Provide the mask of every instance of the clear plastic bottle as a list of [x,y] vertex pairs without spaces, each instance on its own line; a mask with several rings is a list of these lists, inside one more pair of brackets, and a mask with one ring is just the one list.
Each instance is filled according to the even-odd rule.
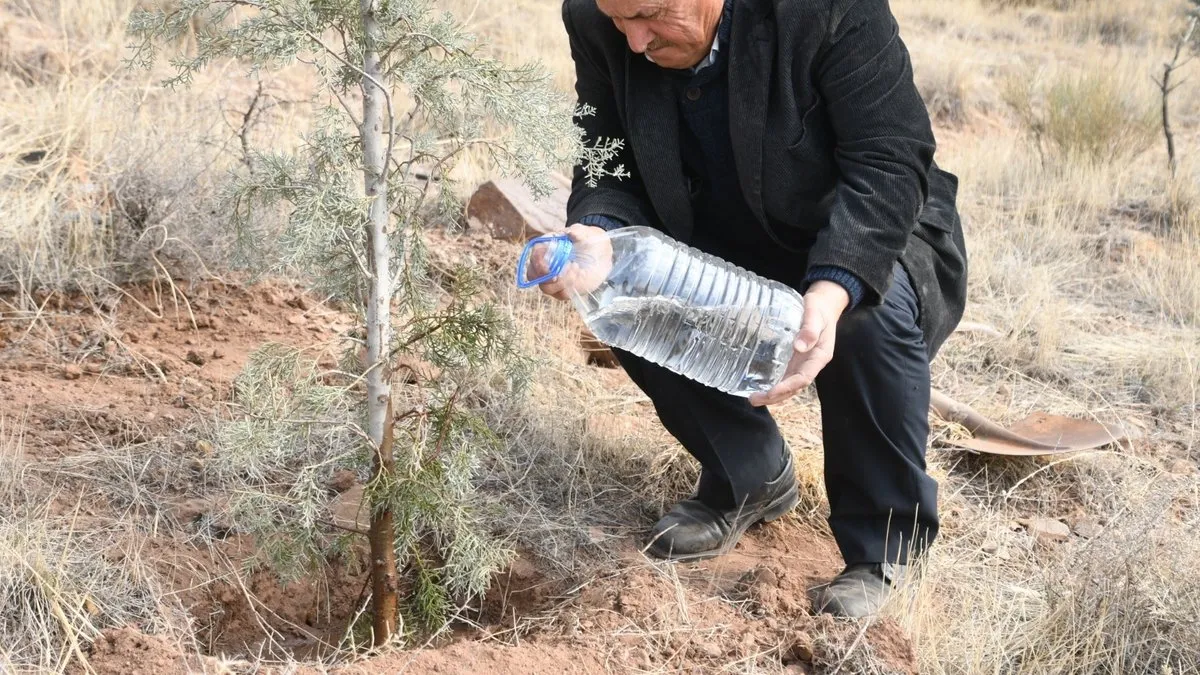
[[[769,389],[783,377],[803,315],[803,297],[795,290],[678,242],[649,227],[624,227],[592,240],[576,242],[564,233],[539,237],[528,242],[517,265],[517,285],[526,289],[571,272],[569,291],[575,306],[598,339],[725,393],[744,396]],[[531,265],[546,273],[530,280]]]

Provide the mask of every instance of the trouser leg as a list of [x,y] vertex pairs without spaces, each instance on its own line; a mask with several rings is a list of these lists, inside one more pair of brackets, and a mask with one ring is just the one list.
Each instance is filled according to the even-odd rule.
[[815,380],[822,408],[826,487],[831,509],[830,526],[847,564],[875,562],[906,562],[932,541],[938,529],[936,482],[926,474],[925,452],[929,430],[927,413],[930,393],[929,357],[919,325],[917,300],[906,273],[897,264],[894,281],[881,306],[861,306],[843,316],[838,325],[833,359]]
[[783,440],[774,420],[766,409],[751,406],[745,398],[729,395],[674,373],[623,350],[613,349],[614,353],[630,377],[651,400],[663,425],[703,467],[698,496],[714,508],[730,508],[742,502],[750,492],[776,477],[782,469]]

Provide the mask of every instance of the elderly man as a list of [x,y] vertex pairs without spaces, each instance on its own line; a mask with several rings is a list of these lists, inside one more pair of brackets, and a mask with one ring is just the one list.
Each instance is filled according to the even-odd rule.
[[[797,504],[797,486],[788,447],[767,409],[815,382],[821,406],[829,523],[847,566],[818,596],[818,609],[849,617],[874,613],[910,562],[937,534],[936,483],[925,473],[930,360],[963,313],[966,281],[965,245],[955,206],[957,179],[934,164],[935,141],[888,0],[564,0],[563,14],[576,70],[578,100],[596,111],[579,119],[589,140],[626,139],[619,163],[632,175],[590,183],[578,167],[568,207],[569,232],[581,242],[613,228],[636,225],[658,228],[683,242],[802,291],[807,306],[786,378],[768,392],[745,398],[722,394],[618,349],[622,367],[653,402],[662,423],[703,466],[695,496],[677,505],[654,526],[647,551],[668,559],[699,559],[730,550],[748,526],[780,517]],[[565,296],[567,276],[543,286],[550,295]]]

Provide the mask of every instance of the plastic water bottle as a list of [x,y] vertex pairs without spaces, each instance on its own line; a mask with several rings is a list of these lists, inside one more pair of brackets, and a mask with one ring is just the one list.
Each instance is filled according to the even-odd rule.
[[[745,396],[769,389],[783,377],[803,315],[804,301],[798,291],[678,242],[649,227],[625,227],[608,232],[607,240],[574,242],[567,234],[544,235],[527,242],[517,266],[517,286],[526,288],[550,281],[577,264],[588,272],[577,277],[592,277],[580,288],[569,288],[573,303],[597,338],[609,346],[622,349],[703,384],[733,395]],[[545,275],[528,279],[533,256],[543,256]]]

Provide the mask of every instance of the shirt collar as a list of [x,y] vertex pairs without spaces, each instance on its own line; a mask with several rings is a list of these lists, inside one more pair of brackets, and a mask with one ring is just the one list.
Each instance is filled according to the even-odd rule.
[[695,74],[712,65],[716,62],[717,57],[720,47],[719,25],[718,28],[718,33],[714,38],[712,46],[709,53],[705,59],[691,69],[691,73]]
[[721,47],[722,40],[728,40],[732,22],[733,6],[732,0],[725,0],[721,16],[716,29],[712,46],[709,53],[705,59],[691,69],[692,74],[698,73],[704,69],[716,63],[718,59],[718,53]]

